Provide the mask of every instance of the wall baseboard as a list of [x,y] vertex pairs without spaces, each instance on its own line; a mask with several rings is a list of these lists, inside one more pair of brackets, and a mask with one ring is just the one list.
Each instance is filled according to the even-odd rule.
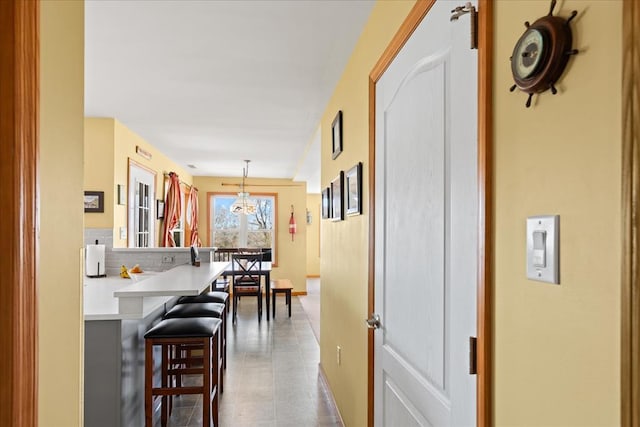
[[307,275],[306,278],[320,278],[320,275]]
[[321,363],[318,363],[320,380],[321,380],[327,393],[328,398],[329,402],[333,407],[338,415],[341,425],[345,425],[344,421],[338,408],[333,394],[330,386],[327,379],[325,372]]

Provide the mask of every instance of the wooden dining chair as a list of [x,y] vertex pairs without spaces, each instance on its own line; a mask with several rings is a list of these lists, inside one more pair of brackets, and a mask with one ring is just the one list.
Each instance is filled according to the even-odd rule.
[[245,254],[240,253],[232,255],[233,291],[233,322],[236,323],[237,312],[237,308],[240,298],[244,296],[256,296],[258,305],[258,319],[261,320],[262,314],[262,290],[261,275],[255,272],[262,270],[262,253],[257,253]]
[[[213,258],[215,262],[230,262],[233,254],[238,252],[238,248],[217,248],[214,252]],[[230,287],[230,282],[229,278],[224,274],[223,276],[216,279],[212,284],[212,290],[216,291],[220,291],[229,293]]]

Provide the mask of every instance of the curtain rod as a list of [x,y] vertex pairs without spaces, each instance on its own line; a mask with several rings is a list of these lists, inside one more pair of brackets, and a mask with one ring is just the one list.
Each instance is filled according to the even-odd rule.
[[[191,188],[195,188],[197,191],[198,189],[192,185],[186,183],[181,180],[179,180],[179,183],[191,189]],[[163,174],[165,179],[169,178],[170,173],[164,172]]]

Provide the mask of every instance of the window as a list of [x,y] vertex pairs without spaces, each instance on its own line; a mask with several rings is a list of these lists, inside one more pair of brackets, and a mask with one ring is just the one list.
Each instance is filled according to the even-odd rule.
[[272,248],[272,259],[275,263],[275,239],[277,234],[276,223],[276,216],[277,194],[253,194],[248,197],[256,206],[255,213],[247,214],[235,214],[231,212],[231,206],[238,197],[234,194],[227,194],[211,193],[209,197],[210,238],[211,246],[239,248]]

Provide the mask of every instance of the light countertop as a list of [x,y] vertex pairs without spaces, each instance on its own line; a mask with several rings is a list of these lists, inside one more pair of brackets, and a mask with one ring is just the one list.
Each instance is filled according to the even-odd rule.
[[123,279],[119,277],[89,278],[84,278],[84,320],[107,320],[140,319],[145,317],[176,296],[197,295],[209,287],[211,283],[229,267],[229,262],[215,262],[213,263],[202,263],[200,267],[188,265],[182,265],[164,272],[149,272],[133,275],[132,279]]

